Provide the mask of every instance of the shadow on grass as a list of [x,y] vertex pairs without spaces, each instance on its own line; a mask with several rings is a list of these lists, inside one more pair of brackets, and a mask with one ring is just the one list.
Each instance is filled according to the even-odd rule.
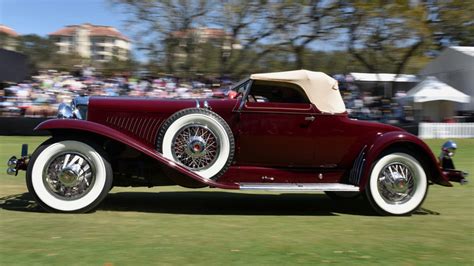
[[39,206],[37,204],[32,196],[28,193],[24,193],[22,194],[12,195],[0,198],[0,208],[2,209],[14,211],[33,212],[44,212],[44,210]]
[[[131,211],[136,212],[182,214],[211,215],[277,215],[290,216],[294,215],[301,216],[329,216],[341,214],[348,214],[368,216],[373,216],[377,215],[363,198],[348,200],[342,200],[338,201],[330,199],[323,194],[282,194],[278,195],[266,194],[249,194],[225,192],[120,192],[118,193],[110,193],[97,210],[124,212]],[[0,198],[0,208],[13,211],[42,212],[33,199],[28,193]],[[423,208],[414,213],[418,215],[435,215],[440,214]]]
[[337,215],[337,213],[346,213],[362,215],[375,215],[363,200],[341,201],[333,201],[323,194],[282,194],[278,195],[266,194],[249,194],[226,192],[168,192],[154,193],[140,192],[136,193],[128,192],[121,192],[109,195],[98,209],[116,211],[134,211],[163,213],[186,214],[215,215]]

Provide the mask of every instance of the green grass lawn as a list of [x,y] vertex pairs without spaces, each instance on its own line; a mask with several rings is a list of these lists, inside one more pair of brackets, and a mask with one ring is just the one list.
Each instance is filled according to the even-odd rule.
[[[309,194],[247,193],[213,189],[194,190],[175,187],[141,188],[115,188],[96,212],[88,214],[56,214],[46,213],[37,208],[27,192],[23,171],[16,177],[6,176],[6,161],[12,154],[19,155],[21,143],[30,143],[30,152],[46,138],[40,137],[1,137],[0,138],[0,265],[51,265],[94,265],[209,264],[213,265],[236,264],[248,265],[291,264],[333,264],[452,265],[457,264],[474,265],[474,184],[463,186],[456,184],[451,188],[431,186],[422,210],[409,217],[377,217],[361,199],[343,204],[329,200],[324,194]],[[455,165],[474,174],[474,139],[456,140],[460,148],[455,157]],[[437,155],[443,140],[428,140],[429,144]]]

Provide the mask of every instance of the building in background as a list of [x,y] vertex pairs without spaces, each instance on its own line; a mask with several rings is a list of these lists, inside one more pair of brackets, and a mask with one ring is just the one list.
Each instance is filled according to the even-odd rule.
[[[232,36],[228,34],[222,29],[216,28],[212,28],[202,27],[200,28],[195,28],[173,32],[172,37],[177,39],[180,41],[179,46],[185,46],[187,39],[192,38],[197,43],[206,43],[210,42],[216,45],[222,45],[224,49],[231,49],[231,44],[233,49],[242,49],[241,45],[237,43],[232,44],[231,40]],[[223,42],[220,40],[224,40]]]
[[18,44],[18,42],[17,38],[19,37],[17,33],[11,28],[4,25],[0,24],[0,49],[3,49],[11,51],[16,51],[16,48]]
[[58,53],[68,54],[75,53],[85,58],[89,58],[94,61],[103,62],[109,61],[115,58],[122,61],[128,60],[130,55],[131,48],[131,44],[130,40],[116,29],[116,28],[108,26],[102,26],[86,23],[79,25],[71,25],[49,34],[49,36],[53,38],[58,48]]
[[431,62],[423,69],[420,71],[420,75],[427,77],[432,76],[454,88],[470,96],[470,103],[459,103],[456,109],[466,111],[474,111],[474,47],[460,46],[453,46],[443,50],[440,55]]
[[174,54],[178,61],[179,62],[186,59],[188,55],[185,51],[187,46],[191,43],[194,46],[198,46],[201,44],[210,44],[215,47],[219,49],[223,52],[223,56],[229,55],[230,50],[238,50],[242,49],[242,45],[235,40],[233,40],[231,35],[227,33],[222,29],[216,28],[201,27],[199,28],[192,28],[184,30],[176,31],[171,34],[171,37],[177,41],[178,47]]

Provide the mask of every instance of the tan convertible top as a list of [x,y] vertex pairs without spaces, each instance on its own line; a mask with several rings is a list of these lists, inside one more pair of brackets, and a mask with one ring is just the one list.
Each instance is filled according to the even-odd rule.
[[324,73],[305,70],[294,70],[296,71],[277,72],[269,73],[251,74],[250,79],[255,80],[276,81],[292,83],[300,86],[305,92],[310,100],[321,112],[332,113],[343,113],[346,109],[339,90],[337,81],[331,77]]

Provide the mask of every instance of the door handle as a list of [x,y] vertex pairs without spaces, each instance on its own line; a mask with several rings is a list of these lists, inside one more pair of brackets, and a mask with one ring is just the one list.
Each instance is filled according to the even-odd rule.
[[305,116],[305,121],[312,122],[315,120],[315,116],[307,116],[306,118]]

